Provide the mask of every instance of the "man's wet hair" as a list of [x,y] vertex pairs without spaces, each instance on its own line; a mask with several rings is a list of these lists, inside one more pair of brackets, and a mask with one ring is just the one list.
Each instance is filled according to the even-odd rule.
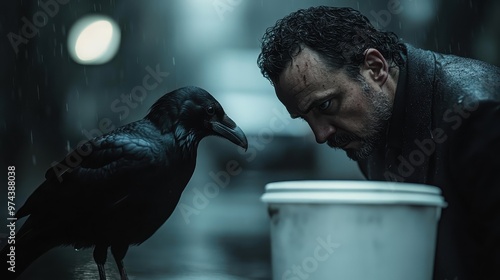
[[320,6],[299,10],[277,21],[275,25],[268,28],[263,36],[261,44],[261,52],[258,58],[258,64],[264,77],[275,84],[283,70],[291,63],[292,58],[296,56],[306,47],[318,53],[326,65],[334,69],[345,69],[351,78],[358,79],[360,75],[360,66],[364,61],[364,51],[369,48],[376,48],[389,62],[391,67],[404,65],[402,53],[407,48],[394,32],[386,32],[376,29],[365,16],[358,11],[347,7],[342,8],[334,7]]

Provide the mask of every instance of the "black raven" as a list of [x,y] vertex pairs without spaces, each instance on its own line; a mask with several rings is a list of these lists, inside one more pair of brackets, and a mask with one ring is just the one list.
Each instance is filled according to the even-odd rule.
[[[246,149],[248,144],[244,133],[225,113],[218,101],[205,90],[195,87],[184,87],[166,94],[153,104],[148,114],[141,120],[128,124],[87,142],[69,153],[63,161],[49,169],[45,175],[46,180],[35,190],[16,214],[17,218],[29,216],[16,235],[15,272],[3,270],[9,280],[15,278],[36,259],[53,247],[71,245],[77,249],[94,247],[93,256],[98,268],[100,279],[105,280],[104,266],[109,246],[116,262],[122,279],[128,279],[122,261],[130,245],[137,245],[148,239],[170,216],[177,204],[183,191],[194,171],[198,144],[205,136],[214,135],[223,137]],[[6,256],[9,252],[7,246],[2,251],[2,265],[6,265]]]

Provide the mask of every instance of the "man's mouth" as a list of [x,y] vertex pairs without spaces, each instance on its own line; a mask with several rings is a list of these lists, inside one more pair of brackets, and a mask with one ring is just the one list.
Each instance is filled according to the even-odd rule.
[[340,143],[332,141],[328,141],[327,144],[329,146],[332,148],[345,149],[351,142],[352,141],[348,141]]
[[331,136],[327,141],[327,145],[333,148],[343,149],[343,150],[356,148],[358,142],[358,144],[363,142],[363,138],[360,137],[352,133],[341,132],[337,132],[337,133]]
[[327,144],[329,146],[332,148],[345,150],[350,149],[358,149],[363,142],[362,140],[354,139],[348,139],[350,140],[339,142],[341,141],[328,141]]
[[341,146],[341,149],[345,149],[344,150],[349,148],[351,146],[352,142],[353,141],[350,141],[346,143]]

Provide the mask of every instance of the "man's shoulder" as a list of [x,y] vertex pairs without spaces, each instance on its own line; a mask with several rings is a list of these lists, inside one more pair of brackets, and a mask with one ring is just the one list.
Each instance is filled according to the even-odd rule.
[[500,102],[500,68],[479,60],[448,54],[444,54],[417,48],[407,45],[409,60],[418,65],[413,68],[419,69],[421,75],[433,75],[428,78],[433,80],[434,92],[443,95],[444,99],[461,99],[466,98],[480,100],[495,100]]
[[456,91],[462,91],[463,93],[472,95],[479,99],[495,99],[500,101],[500,68],[479,60],[461,57],[453,55],[444,55],[438,54],[436,57],[436,63],[437,67],[436,76],[439,80],[441,86],[450,88]]

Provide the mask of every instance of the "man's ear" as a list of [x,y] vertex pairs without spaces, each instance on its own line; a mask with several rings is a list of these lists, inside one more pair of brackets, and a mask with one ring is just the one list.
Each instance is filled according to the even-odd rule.
[[379,85],[381,87],[386,81],[389,75],[389,66],[387,61],[384,57],[378,50],[373,48],[370,48],[364,51],[365,58],[363,63],[361,66],[361,73],[365,78],[369,78]]

